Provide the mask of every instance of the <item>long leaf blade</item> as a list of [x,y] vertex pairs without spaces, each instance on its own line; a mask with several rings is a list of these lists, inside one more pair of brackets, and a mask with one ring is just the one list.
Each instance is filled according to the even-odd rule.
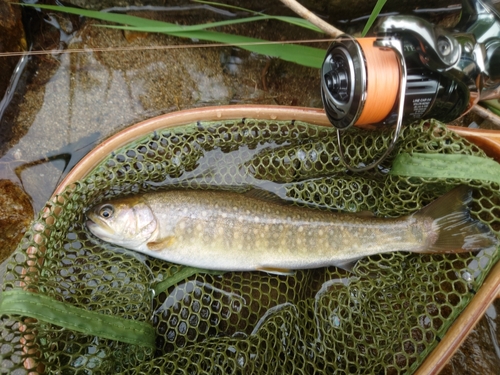
[[101,20],[111,22],[124,24],[132,26],[143,27],[164,26],[165,24],[174,25],[160,21],[151,20],[140,17],[120,14],[96,11],[77,8],[37,4],[31,4],[23,3],[19,5],[67,13]]
[[[293,44],[278,44],[274,43],[266,44],[268,41],[260,39],[211,31],[201,30],[195,30],[193,31],[169,32],[165,34],[180,37],[221,43],[235,45],[252,52],[278,58],[306,66],[316,68],[320,68],[324,59],[325,51],[321,49]],[[150,27],[177,26],[177,25],[170,23],[145,19],[140,17],[94,11],[76,8],[34,4],[21,4],[24,6],[32,6],[38,8],[69,13],[111,22],[120,23],[130,26],[134,26],[136,31],[140,31],[141,27],[146,29]]]
[[366,35],[376,19],[380,13],[387,0],[378,0],[362,32],[362,37],[366,36]]
[[233,20],[229,20],[195,25],[177,25],[169,24],[162,26],[125,26],[101,25],[103,26],[111,28],[127,30],[131,30],[143,32],[155,32],[164,33],[183,32],[203,30],[209,28],[224,26],[243,23],[252,22],[268,19],[272,17],[264,16],[257,16],[253,17],[250,17]]
[[[292,24],[318,32],[323,33],[323,31],[315,25],[309,21],[305,19],[297,17],[283,16],[273,16],[269,15],[268,17],[285,22]],[[199,0],[193,0],[193,2],[221,7],[226,8],[240,10],[249,13],[263,15],[263,13],[254,11],[244,8],[232,5],[209,1]]]

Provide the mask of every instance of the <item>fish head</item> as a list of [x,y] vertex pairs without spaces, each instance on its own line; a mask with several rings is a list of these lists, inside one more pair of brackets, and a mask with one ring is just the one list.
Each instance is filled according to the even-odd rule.
[[95,236],[107,242],[131,249],[136,250],[142,245],[147,242],[155,239],[158,227],[156,218],[148,204],[139,197],[129,197],[99,204],[91,208],[87,213],[87,227]]

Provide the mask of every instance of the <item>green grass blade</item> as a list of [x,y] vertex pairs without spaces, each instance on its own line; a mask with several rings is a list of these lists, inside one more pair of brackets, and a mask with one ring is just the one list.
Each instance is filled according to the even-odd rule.
[[111,22],[124,24],[132,26],[138,26],[146,27],[161,26],[165,24],[164,22],[160,21],[151,20],[139,17],[127,15],[82,9],[78,8],[57,6],[36,4],[28,4],[23,3],[18,5],[26,6],[43,9],[62,12],[101,20]]
[[270,18],[278,20],[285,22],[301,27],[315,31],[321,33],[325,33],[322,30],[308,21],[304,19],[298,17],[282,16],[269,16]]
[[[320,68],[322,64],[325,54],[324,50],[316,48],[291,44],[276,44],[260,39],[203,30],[192,30],[194,31],[171,32],[165,33],[173,36],[215,42],[226,44],[235,45],[255,53],[281,58],[281,59],[314,68]],[[77,8],[32,4],[21,4],[24,6],[32,6],[38,8],[74,14],[110,22],[121,23],[126,25],[136,27],[133,29],[140,32],[142,27],[146,30],[151,27],[178,27],[175,24],[164,22],[145,19],[140,17],[86,10]]]
[[225,8],[233,9],[255,14],[262,14],[262,13],[245,8],[233,5],[228,4],[224,4],[216,2],[200,0],[192,0],[193,2],[203,4],[212,5]]
[[125,26],[103,25],[98,25],[101,26],[126,30],[132,30],[144,32],[155,32],[168,33],[179,32],[194,31],[217,27],[249,22],[252,22],[269,19],[271,17],[263,15],[264,16],[259,16],[243,18],[239,19],[208,23],[204,24],[192,25],[182,25],[166,24],[162,26]]
[[366,35],[376,19],[380,13],[387,0],[378,0],[362,32],[362,37],[366,36]]
[[193,31],[195,32],[173,33],[169,33],[169,35],[194,39],[216,42],[238,46],[249,51],[264,55],[280,58],[284,60],[315,68],[320,68],[324,59],[326,51],[321,49],[293,44],[281,44],[271,43],[265,40],[210,31]]
[[500,103],[498,99],[492,99],[490,100],[486,100],[481,102],[481,104],[485,105],[487,109],[500,116]]
[[[292,24],[318,32],[323,33],[323,31],[309,21],[299,17],[281,16],[269,16],[267,17],[285,22]],[[200,0],[193,0],[193,2],[221,7],[226,8],[240,10],[249,13],[255,14],[264,15],[263,13],[254,11],[244,8],[232,5],[215,2]]]

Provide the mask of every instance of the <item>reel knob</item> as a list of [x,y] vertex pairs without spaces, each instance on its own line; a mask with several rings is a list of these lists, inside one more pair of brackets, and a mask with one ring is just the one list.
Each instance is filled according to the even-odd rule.
[[354,38],[348,35],[342,35],[331,44],[327,52],[322,68],[322,78],[321,93],[327,116],[332,124],[339,129],[344,129],[354,124],[359,117],[364,104],[363,102],[366,95],[366,69],[362,52],[360,47]]

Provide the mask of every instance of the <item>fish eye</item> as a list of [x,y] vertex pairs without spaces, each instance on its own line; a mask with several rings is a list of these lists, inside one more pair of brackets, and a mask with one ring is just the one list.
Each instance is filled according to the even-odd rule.
[[111,218],[113,216],[114,212],[114,210],[112,206],[110,205],[106,205],[100,208],[102,209],[99,210],[99,214],[102,218],[107,219]]

